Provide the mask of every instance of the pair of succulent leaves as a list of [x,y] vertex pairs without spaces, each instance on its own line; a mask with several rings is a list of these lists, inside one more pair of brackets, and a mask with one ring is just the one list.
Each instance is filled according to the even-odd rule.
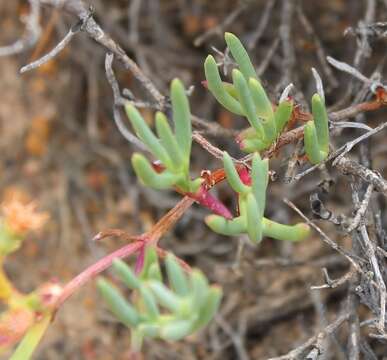
[[212,318],[218,309],[222,295],[221,289],[216,286],[210,286],[206,278],[201,271],[194,269],[186,273],[179,261],[172,254],[168,254],[164,262],[169,287],[165,285],[155,249],[150,247],[146,250],[144,266],[140,274],[136,275],[132,269],[121,260],[114,260],[113,269],[117,277],[132,291],[132,302],[128,302],[117,287],[107,280],[103,278],[98,279],[97,285],[103,297],[113,314],[125,325],[131,330],[132,351],[140,351],[144,338],[158,338],[172,341],[181,339],[195,332],[206,325]]

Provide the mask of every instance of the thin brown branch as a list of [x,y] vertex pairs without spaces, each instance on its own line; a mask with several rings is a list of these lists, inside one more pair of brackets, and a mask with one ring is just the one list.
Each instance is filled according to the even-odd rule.
[[287,354],[282,356],[271,358],[268,360],[291,360],[300,359],[303,353],[307,350],[313,346],[319,351],[319,344],[329,335],[333,334],[344,322],[348,320],[349,316],[349,313],[345,313],[340,316],[333,322],[320,332],[314,336],[309,339],[303,344],[294,349]]
[[381,175],[376,172],[369,169],[360,164],[345,157],[343,157],[337,162],[336,166],[344,175],[350,174],[359,177],[366,182],[373,185],[376,191],[381,193],[387,197],[387,182]]

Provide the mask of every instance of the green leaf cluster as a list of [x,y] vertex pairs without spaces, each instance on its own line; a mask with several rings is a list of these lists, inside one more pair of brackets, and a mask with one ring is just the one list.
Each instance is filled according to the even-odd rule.
[[260,151],[268,148],[277,138],[291,117],[293,106],[293,102],[289,100],[281,101],[274,112],[271,102],[268,97],[259,80],[246,50],[238,38],[233,33],[225,33],[225,40],[239,68],[232,71],[232,83],[222,82],[216,62],[213,56],[209,55],[205,61],[204,66],[207,83],[208,88],[221,105],[233,113],[246,117],[252,129],[242,134],[243,135],[241,146],[242,150],[249,152]]
[[252,162],[251,180],[251,185],[247,185],[242,182],[230,156],[225,152],[223,157],[224,167],[228,181],[233,190],[238,193],[239,197],[238,202],[240,215],[232,220],[228,220],[223,217],[215,215],[211,215],[206,218],[207,225],[215,232],[225,235],[238,235],[246,233],[252,242],[257,243],[261,241],[263,236],[271,237],[278,240],[297,241],[302,240],[308,236],[310,232],[309,226],[304,223],[297,224],[292,226],[284,225],[270,220],[264,217],[264,213],[266,201],[266,193],[269,175],[268,159],[262,160],[257,152],[255,153]]
[[146,250],[143,270],[138,276],[122,260],[114,260],[113,269],[116,275],[127,287],[135,292],[132,297],[133,301],[129,302],[111,282],[103,278],[98,279],[97,285],[103,297],[113,314],[125,325],[131,329],[132,351],[139,351],[144,338],[158,338],[171,341],[179,340],[193,333],[207,324],[212,318],[218,309],[222,295],[221,289],[216,286],[210,286],[206,278],[200,270],[193,270],[187,274],[175,257],[169,253],[165,260],[165,265],[168,285],[164,284],[156,252],[152,247]]
[[126,106],[126,111],[137,136],[147,147],[156,159],[160,161],[165,168],[160,174],[154,169],[148,159],[140,153],[135,153],[132,158],[132,164],[139,179],[147,186],[159,189],[169,188],[175,186],[186,192],[195,192],[199,187],[202,181],[200,178],[192,181],[189,174],[190,158],[192,139],[191,116],[189,104],[184,87],[180,80],[174,79],[171,84],[171,96],[174,130],[173,132],[164,113],[157,112],[155,118],[155,125],[158,138],[152,131],[136,108],[131,104]]

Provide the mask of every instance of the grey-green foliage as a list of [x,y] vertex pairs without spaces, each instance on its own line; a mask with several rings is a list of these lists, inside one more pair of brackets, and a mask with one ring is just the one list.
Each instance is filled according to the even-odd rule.
[[202,179],[191,180],[189,172],[190,164],[190,158],[192,139],[191,116],[189,104],[184,87],[180,80],[174,79],[171,84],[171,96],[174,127],[174,133],[172,130],[164,113],[157,112],[155,118],[155,126],[158,137],[154,134],[137,109],[132,105],[126,105],[126,111],[137,136],[142,140],[156,159],[160,161],[165,168],[160,174],[154,169],[149,161],[141,153],[135,153],[132,158],[132,164],[136,173],[139,178],[145,185],[158,189],[163,189],[175,186],[181,190],[187,192],[195,192],[201,184]]
[[223,160],[225,172],[227,176],[227,180],[234,191],[237,192],[239,197],[238,202],[240,215],[232,220],[228,220],[221,216],[215,215],[209,215],[206,219],[207,225],[215,232],[225,235],[237,235],[246,233],[252,242],[257,243],[261,241],[263,236],[268,236],[278,240],[297,241],[302,240],[308,236],[310,232],[309,226],[304,223],[297,224],[292,226],[280,224],[264,217],[264,213],[266,202],[266,193],[268,182],[268,159],[262,160],[257,152],[255,153],[252,162],[251,181],[251,185],[247,185],[243,183],[229,155],[225,151]]
[[258,78],[247,52],[240,41],[234,34],[226,33],[225,38],[227,45],[231,52],[239,68],[232,71],[233,84],[222,82],[216,62],[213,56],[209,55],[206,60],[204,65],[208,88],[218,101],[227,109],[235,114],[245,116],[252,128],[251,130],[243,133],[242,138],[241,147],[244,151],[249,152],[260,151],[268,148],[277,138],[284,128],[291,116],[293,105],[292,101],[288,100],[281,101],[274,111],[270,101]]
[[212,318],[218,309],[222,295],[221,289],[216,286],[210,286],[206,278],[202,272],[196,269],[186,272],[174,256],[170,254],[166,257],[165,262],[167,281],[164,283],[156,252],[153,248],[149,248],[146,252],[143,270],[138,276],[122,260],[114,260],[113,265],[114,272],[120,281],[134,292],[131,301],[125,297],[119,289],[109,281],[103,278],[98,279],[97,285],[103,297],[111,311],[119,320],[131,330],[132,350],[139,351],[145,338],[158,338],[171,341],[181,339],[195,332],[206,325]]

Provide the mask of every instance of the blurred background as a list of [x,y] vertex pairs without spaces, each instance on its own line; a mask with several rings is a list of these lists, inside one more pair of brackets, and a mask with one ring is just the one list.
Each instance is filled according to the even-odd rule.
[[[35,47],[16,55],[0,57],[0,193],[2,201],[12,196],[36,200],[40,208],[50,213],[50,220],[41,235],[27,240],[22,249],[7,262],[8,273],[22,291],[30,291],[46,280],[56,278],[63,284],[101,256],[125,244],[118,239],[108,239],[98,245],[91,240],[96,233],[106,228],[120,228],[132,234],[143,233],[180,200],[180,196],[170,191],[153,191],[138,184],[130,164],[130,156],[137,149],[125,140],[116,127],[112,116],[113,96],[104,71],[105,50],[81,31],[56,58],[36,70],[20,75],[19,68],[51,50],[78,20],[71,15],[48,6],[42,8],[42,33]],[[221,108],[200,82],[204,79],[203,62],[208,53],[216,54],[221,62],[224,46],[223,31],[233,31],[246,44],[263,83],[274,102],[285,86],[293,82],[296,90],[292,93],[305,111],[316,88],[310,67],[315,67],[322,77],[328,106],[336,110],[348,107],[362,89],[362,84],[330,67],[325,60],[326,55],[357,66],[368,77],[377,69],[384,74],[385,40],[372,41],[366,50],[355,32],[360,23],[386,20],[386,4],[382,1],[329,0],[325,1],[145,0],[90,1],[96,20],[138,64],[164,95],[168,95],[169,82],[175,77],[181,78],[187,87],[195,86],[190,99],[193,114],[228,130],[218,136],[202,132],[212,143],[238,157],[243,157],[233,139],[232,130],[245,129],[247,122]],[[225,294],[220,315],[206,330],[181,342],[170,344],[153,341],[145,347],[145,359],[264,359],[286,353],[313,335],[336,317],[342,306],[346,287],[311,292],[310,286],[325,283],[320,269],[326,266],[331,277],[337,278],[348,270],[347,261],[325,245],[316,234],[306,241],[296,245],[265,239],[259,247],[250,246],[244,238],[227,238],[211,233],[203,222],[206,210],[194,206],[162,241],[162,246],[203,270],[210,279],[223,287]],[[60,311],[39,349],[36,359],[124,359],[128,356],[129,332],[108,314],[92,282],[67,302]],[[288,224],[302,221],[282,200],[288,197],[311,219],[309,197],[323,181],[331,181],[331,188],[325,204],[337,213],[351,215],[351,194],[347,183],[333,171],[329,174],[315,172],[292,185],[284,180],[289,174],[288,163],[295,151],[294,145],[290,145],[270,164],[277,177],[269,187],[266,216]],[[29,10],[27,1],[0,1],[0,46],[11,44],[25,34],[23,19]],[[121,89],[128,88],[139,100],[152,100],[132,75],[115,60],[114,67]],[[220,162],[197,145],[193,146],[193,168],[196,173],[221,166]],[[374,167],[383,174],[386,166],[384,135],[380,134],[372,138]],[[339,332],[325,359],[346,359],[340,344],[347,339]],[[333,239],[346,248],[351,243],[333,225],[320,224]],[[225,203],[235,209],[235,198],[227,186],[222,185],[213,190]],[[338,146],[361,134],[357,129],[345,129],[332,141]],[[386,117],[384,110],[365,115],[368,126],[376,126]],[[367,343],[381,360],[385,348],[371,338]],[[153,109],[143,109],[142,114],[151,123],[153,116]],[[293,171],[299,172],[308,165],[297,165]],[[377,198],[384,210],[385,200]],[[348,26],[355,29],[343,35]]]

